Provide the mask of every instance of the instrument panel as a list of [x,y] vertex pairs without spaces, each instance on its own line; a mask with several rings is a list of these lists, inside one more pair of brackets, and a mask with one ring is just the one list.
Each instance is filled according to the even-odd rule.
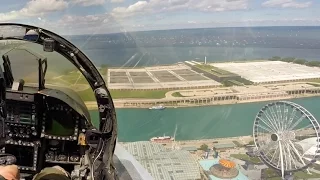
[[[2,153],[8,153],[13,155],[16,157],[18,166],[22,172],[35,173],[39,172],[43,167],[58,165],[63,167],[66,169],[73,169],[75,165],[80,164],[80,159],[84,154],[87,147],[83,139],[86,131],[86,117],[82,114],[74,109],[62,99],[58,97],[49,96],[49,95],[35,91],[33,93],[20,91],[12,91],[10,90],[6,92],[7,117],[5,121],[6,127],[6,134],[8,138],[5,143],[5,147],[1,149]],[[78,102],[74,101],[71,103],[75,104]],[[64,92],[59,91],[60,94]]]

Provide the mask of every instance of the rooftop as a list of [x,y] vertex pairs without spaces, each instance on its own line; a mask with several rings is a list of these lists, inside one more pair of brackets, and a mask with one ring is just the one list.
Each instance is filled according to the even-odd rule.
[[234,62],[226,63],[212,63],[211,65],[231,72],[239,75],[246,79],[247,79],[255,83],[275,82],[295,80],[300,80],[316,78],[320,78],[320,68],[316,67],[310,67],[303,65],[296,64],[279,61],[262,61],[260,62],[255,62],[233,63]]
[[127,143],[122,146],[139,162],[140,162],[143,167],[146,168],[155,180],[190,180],[201,179],[199,167],[197,163],[193,158],[190,153],[184,150],[172,150],[166,149],[163,145],[146,141],[137,142]]
[[137,68],[123,69],[125,68],[112,68],[108,70],[107,81],[109,89],[165,89],[172,88],[195,87],[206,87],[210,86],[213,87],[221,85],[221,84],[205,76],[194,71],[189,67],[183,64],[177,64],[169,66],[157,66]]
[[[214,165],[219,164],[219,158],[215,158],[217,159],[210,159],[210,160],[208,159],[199,161],[200,164],[202,168],[206,171],[210,171],[210,167],[212,167]],[[228,180],[248,180],[248,176],[247,178],[243,173],[240,172],[242,171],[239,171],[238,176],[237,176],[234,178]],[[217,176],[209,175],[210,179],[211,180],[221,180],[221,178],[215,177]],[[236,167],[237,169],[239,168],[237,167]]]

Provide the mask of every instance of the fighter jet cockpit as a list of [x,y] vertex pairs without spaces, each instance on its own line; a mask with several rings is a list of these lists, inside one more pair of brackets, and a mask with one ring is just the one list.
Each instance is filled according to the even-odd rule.
[[[114,153],[117,134],[117,124],[112,99],[99,72],[91,62],[80,50],[63,38],[49,31],[36,27],[18,24],[0,24],[1,44],[1,50],[2,59],[0,71],[1,77],[1,129],[1,164],[18,164],[22,179],[29,179],[44,168],[58,165],[67,171],[73,179],[115,179],[116,175],[112,159]],[[96,97],[96,104],[99,108],[99,114],[94,124],[90,117],[89,111],[80,97],[75,91],[86,90]],[[79,82],[88,82],[87,85],[73,83],[73,77]],[[66,65],[73,68],[71,72],[64,73]],[[70,88],[65,88],[67,83]]]
[[224,180],[288,180],[297,179],[320,180],[320,1],[312,0],[103,0],[1,0],[0,13],[0,179],[17,180]]

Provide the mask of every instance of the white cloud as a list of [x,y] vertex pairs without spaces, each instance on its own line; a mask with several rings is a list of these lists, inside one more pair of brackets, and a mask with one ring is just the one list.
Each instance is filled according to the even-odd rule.
[[214,12],[225,11],[240,10],[247,9],[249,0],[151,0],[149,1],[139,1],[127,7],[117,7],[112,10],[111,14],[116,17],[124,17],[137,15],[142,14],[148,14],[160,12],[171,11],[176,10],[174,11],[183,10],[193,10],[205,12]]
[[62,0],[31,0],[33,1],[29,1],[24,8],[19,11],[24,15],[33,16],[34,16],[50,12],[53,12],[63,10],[68,7],[68,3]]
[[71,2],[75,4],[78,4],[82,6],[90,6],[99,5],[103,5],[105,2],[105,0],[72,0]]
[[26,18],[28,17],[41,16],[47,13],[63,10],[67,8],[68,7],[68,3],[63,0],[31,0],[21,9],[17,11],[13,11],[5,13],[0,13],[0,21],[11,21],[13,20]]
[[305,2],[298,2],[294,0],[268,0],[261,4],[266,7],[274,7],[291,8],[305,8],[309,7],[312,3],[311,1]]
[[109,15],[105,14],[100,14],[102,15],[94,15],[80,16],[76,16],[66,15],[61,18],[58,22],[58,24],[63,25],[69,26],[75,22],[77,22],[76,25],[79,26],[90,26],[95,25],[93,26],[100,25],[102,24],[100,23],[105,23],[110,22],[111,18],[112,19]]
[[183,20],[173,23],[158,23],[148,22],[128,21],[124,19],[118,20],[111,16],[106,14],[101,14],[99,15],[77,16],[64,15],[59,21],[54,21],[54,22],[41,18],[41,21],[36,18],[31,18],[35,20],[27,22],[27,24],[30,24],[48,29],[59,34],[96,34],[113,33],[129,31],[138,31],[159,30],[172,29],[195,28],[231,27],[272,26],[320,26],[320,19],[316,18],[312,19],[306,18],[293,17],[288,19],[286,18],[272,19],[266,18],[267,19],[251,17],[253,19],[241,19],[239,20],[235,19],[230,21],[220,20],[199,20],[201,19],[193,20]]
[[[60,27],[57,29],[61,32],[68,34],[94,34],[99,33],[99,34],[103,33],[120,32],[122,27],[124,26],[128,26],[121,24],[124,22],[116,21],[111,15],[107,14],[100,14],[98,15],[90,15],[82,16],[66,15],[61,18],[61,19],[54,23],[56,27]],[[43,27],[47,27],[46,23]],[[76,22],[78,23],[73,23]]]
[[124,0],[110,0],[111,3],[120,3],[124,2]]
[[[82,16],[66,15],[61,18],[57,23],[59,26],[64,27],[70,27],[68,26],[75,28],[81,28],[85,27],[94,28],[98,27],[99,28],[104,26],[108,26],[119,25],[120,22],[115,20],[113,17],[108,14],[100,14],[98,15],[90,15]],[[73,23],[76,22],[78,23]]]

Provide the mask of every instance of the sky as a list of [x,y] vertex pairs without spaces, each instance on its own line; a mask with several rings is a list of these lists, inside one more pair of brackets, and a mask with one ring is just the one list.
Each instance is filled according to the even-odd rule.
[[73,34],[98,34],[119,32],[173,29],[196,28],[227,27],[260,26],[320,26],[320,0],[139,0],[34,0],[1,0],[0,13],[0,22],[14,22],[34,25],[39,26],[64,35]]

